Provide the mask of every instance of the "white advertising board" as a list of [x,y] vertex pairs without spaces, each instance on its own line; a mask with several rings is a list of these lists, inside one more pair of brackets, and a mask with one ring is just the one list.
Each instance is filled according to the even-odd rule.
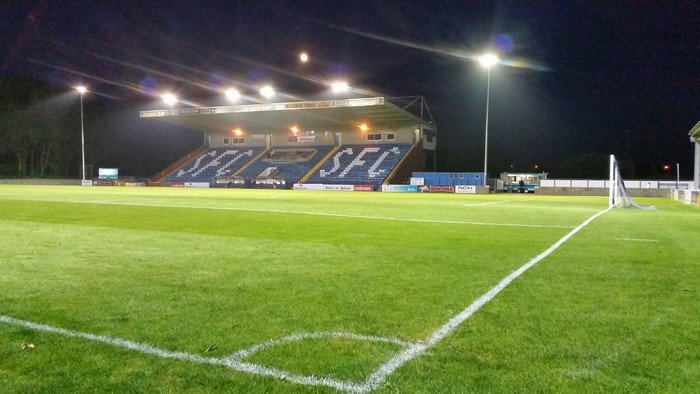
[[211,185],[207,182],[185,182],[184,185],[184,187],[189,188],[209,188],[210,186]]
[[455,193],[464,194],[475,194],[476,192],[476,186],[468,185],[455,185]]
[[354,189],[353,185],[323,185],[323,190],[332,191],[354,191]]
[[324,190],[324,185],[322,184],[304,184],[296,183],[292,186],[294,190]]

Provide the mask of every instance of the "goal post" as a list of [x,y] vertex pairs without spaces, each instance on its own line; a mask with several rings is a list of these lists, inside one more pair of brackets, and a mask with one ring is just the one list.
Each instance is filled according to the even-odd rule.
[[643,206],[637,203],[632,199],[627,190],[619,170],[619,165],[614,155],[610,154],[609,185],[609,207],[620,207],[624,208],[627,207],[638,209],[647,209],[645,210],[655,209],[655,206]]

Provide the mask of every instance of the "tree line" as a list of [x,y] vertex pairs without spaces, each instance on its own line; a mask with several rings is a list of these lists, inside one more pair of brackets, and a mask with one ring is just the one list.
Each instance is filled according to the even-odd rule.
[[[24,77],[8,77],[0,79],[0,177],[35,177],[79,178],[81,162],[81,142],[80,95],[75,89],[68,87],[57,89],[43,81]],[[84,97],[85,144],[86,168],[95,170],[87,176],[96,176],[96,169],[101,167],[120,168],[120,174],[145,178],[161,170],[202,143],[201,132],[179,129],[150,120],[139,119],[138,111],[140,103],[130,101],[99,98],[97,94],[88,92]]]

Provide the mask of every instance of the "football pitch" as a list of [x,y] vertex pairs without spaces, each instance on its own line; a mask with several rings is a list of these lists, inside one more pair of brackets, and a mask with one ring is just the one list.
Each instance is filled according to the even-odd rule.
[[215,392],[367,392],[640,391],[693,392],[700,377],[700,210],[665,199],[637,199],[641,204],[657,206],[657,210],[607,209],[607,198],[502,194],[480,195],[369,193],[214,189],[0,186],[0,391],[17,392]]

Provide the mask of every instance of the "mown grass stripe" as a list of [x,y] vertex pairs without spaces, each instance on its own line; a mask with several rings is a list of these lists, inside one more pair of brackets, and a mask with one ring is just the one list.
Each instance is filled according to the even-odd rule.
[[209,207],[186,205],[150,204],[126,203],[94,201],[80,201],[71,200],[67,201],[59,201],[66,203],[129,206],[165,208],[192,209],[202,209],[232,211],[291,214],[316,216],[333,217],[390,221],[396,221],[443,224],[455,224],[485,226],[515,227],[538,228],[571,228],[574,226],[561,225],[526,224],[518,223],[504,223],[469,221],[459,221],[428,219],[406,218],[360,215],[303,211],[252,208],[230,207]]

